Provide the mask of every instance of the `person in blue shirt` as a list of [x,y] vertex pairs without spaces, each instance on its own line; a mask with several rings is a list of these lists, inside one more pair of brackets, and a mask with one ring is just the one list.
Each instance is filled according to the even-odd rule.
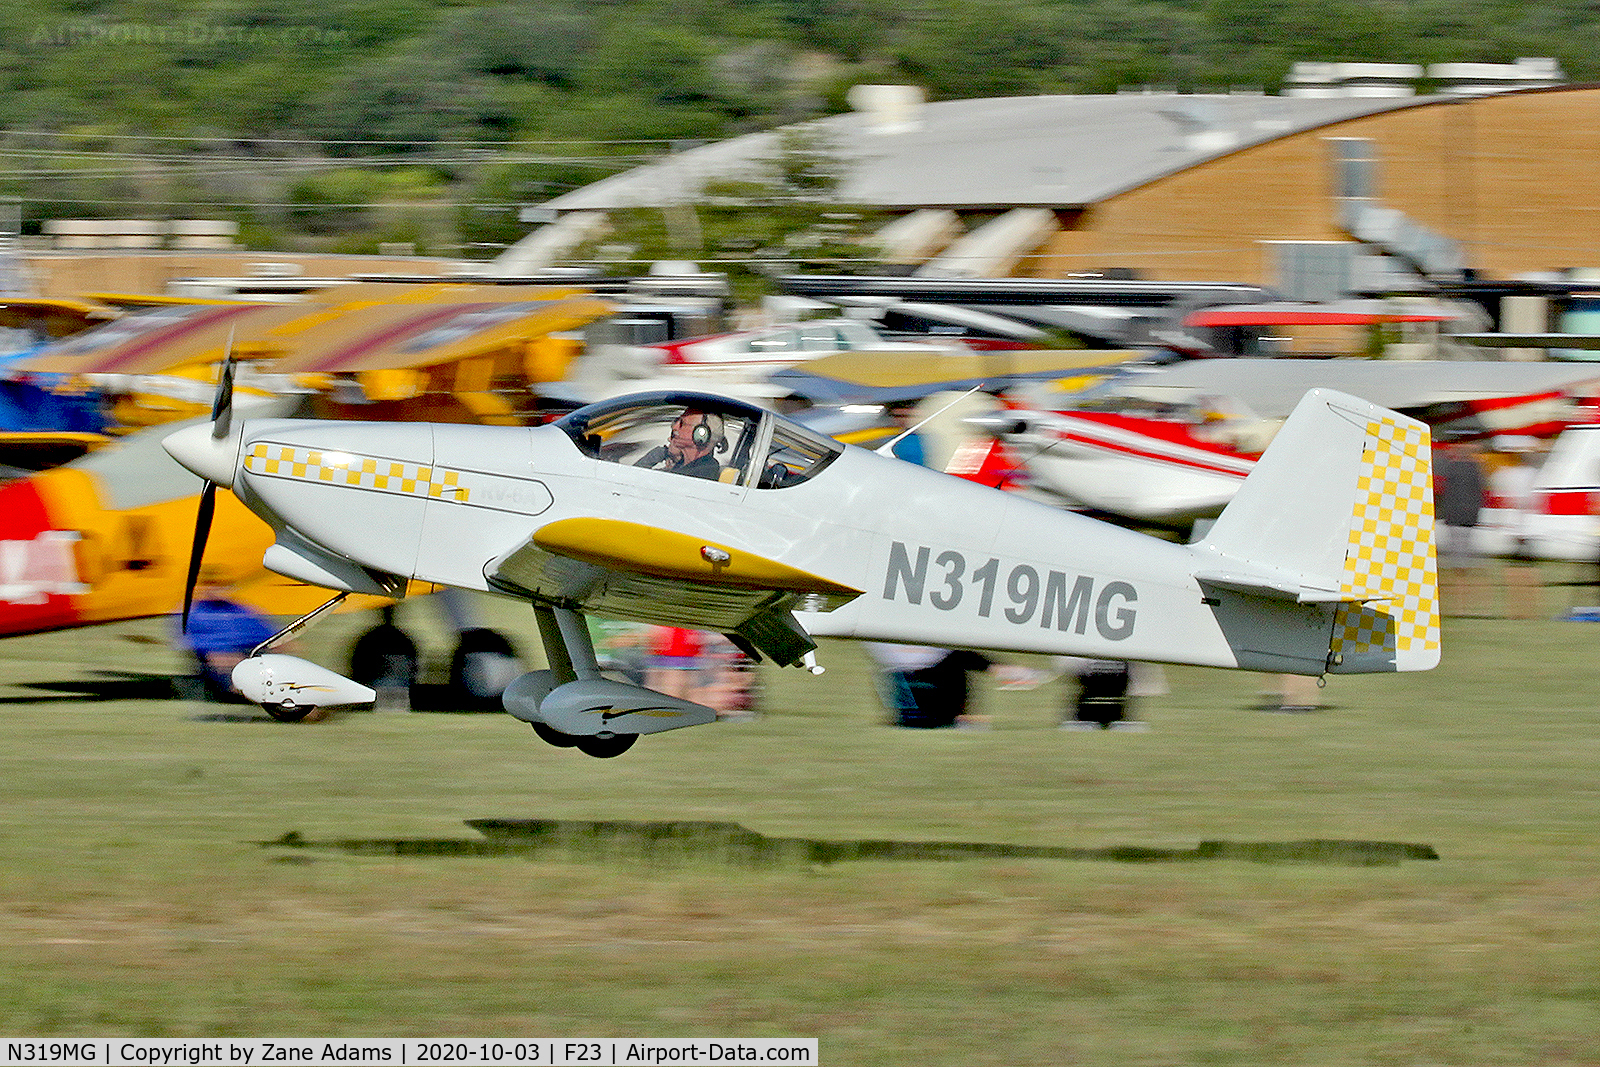
[[[919,465],[926,465],[926,451],[920,433],[914,431],[907,434],[893,445],[891,452],[896,458]],[[916,408],[914,402],[902,401],[886,405],[886,411],[900,432],[916,424]]]
[[233,668],[257,646],[276,633],[277,629],[266,616],[230,597],[228,588],[217,573],[208,568],[201,571],[186,630],[176,636],[176,645],[193,657],[208,699],[235,702],[242,699],[230,680]]

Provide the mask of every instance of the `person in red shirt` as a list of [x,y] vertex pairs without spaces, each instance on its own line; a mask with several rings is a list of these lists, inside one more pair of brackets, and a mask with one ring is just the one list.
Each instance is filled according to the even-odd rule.
[[699,669],[704,644],[702,636],[698,631],[675,627],[658,627],[652,640],[647,686],[667,695],[693,700],[697,685],[696,673]]

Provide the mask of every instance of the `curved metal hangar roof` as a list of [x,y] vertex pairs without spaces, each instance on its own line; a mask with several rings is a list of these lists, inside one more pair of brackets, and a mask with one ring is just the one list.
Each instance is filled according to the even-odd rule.
[[698,147],[555,198],[546,205],[561,211],[599,210],[656,205],[695,196],[707,180],[733,178],[751,172],[758,161],[777,157],[783,130],[813,130],[825,136],[848,166],[841,199],[886,208],[1074,207],[1088,205],[1228,152],[1333,122],[1436,101],[1438,97],[1343,98],[1131,93],[1114,95],[992,98],[923,104],[898,122],[865,112],[854,112]]

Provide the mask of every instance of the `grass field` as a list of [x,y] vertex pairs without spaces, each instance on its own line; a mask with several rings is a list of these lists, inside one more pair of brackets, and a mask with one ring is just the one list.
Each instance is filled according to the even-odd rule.
[[[292,727],[162,695],[160,677],[177,669],[152,622],[0,642],[0,1034],[15,1035],[818,1037],[825,1065],[1224,1064],[1600,1064],[1600,629],[1585,624],[1449,618],[1444,667],[1422,676],[1332,679],[1315,714],[1260,711],[1260,676],[1169,668],[1170,693],[1138,703],[1148,732],[1058,731],[1064,689],[979,692],[993,729],[925,733],[883,727],[859,650],[825,645],[826,676],[769,672],[763,717],[647,738],[623,758],[601,762],[543,745],[510,716],[364,712]],[[763,863],[684,831],[654,849],[637,839],[527,853],[476,847],[475,819],[736,823],[768,837],[814,842],[946,842],[1079,850],[1075,859],[989,853],[945,861],[885,855],[814,864],[790,849]],[[1354,843],[1282,863],[1195,851],[1201,842],[1284,843],[1311,839]],[[1361,843],[1431,845],[1440,858],[1388,861]]]

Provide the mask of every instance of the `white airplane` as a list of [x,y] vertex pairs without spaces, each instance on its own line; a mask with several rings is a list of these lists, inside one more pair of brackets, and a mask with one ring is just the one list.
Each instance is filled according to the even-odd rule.
[[[815,670],[815,637],[826,636],[991,650],[1183,663],[1307,675],[1425,670],[1441,655],[1427,427],[1364,401],[1320,389],[1307,396],[1205,540],[1187,546],[1156,539],[838,442],[755,405],[701,393],[650,392],[593,404],[539,428],[232,418],[221,388],[212,421],[176,432],[165,441],[174,458],[206,480],[192,568],[205,548],[207,498],[226,486],[277,532],[263,560],[268,569],[339,591],[393,594],[412,579],[524,599],[536,616],[551,669],[522,675],[505,691],[504,706],[547,741],[600,757],[618,755],[643,734],[712,722],[712,709],[600,675],[584,614],[722,632],[747,652]],[[369,702],[373,691],[296,658],[269,652],[269,640],[234,671],[235,684],[282,719],[311,705]]]

